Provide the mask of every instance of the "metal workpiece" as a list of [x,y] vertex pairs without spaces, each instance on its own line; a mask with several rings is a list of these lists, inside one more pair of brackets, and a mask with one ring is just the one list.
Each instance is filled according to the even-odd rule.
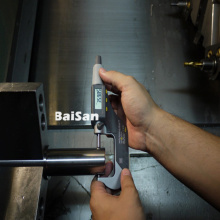
[[41,83],[0,83],[0,102],[1,106],[0,111],[0,119],[1,123],[0,130],[0,142],[2,147],[1,149],[0,160],[32,160],[43,159],[43,154],[44,148],[48,145],[47,138],[47,124],[45,104],[43,86]]
[[42,167],[24,167],[8,168],[4,167],[4,168],[0,167],[0,180],[1,184],[0,191],[1,196],[0,203],[0,219],[11,220],[19,219],[23,220],[27,219],[31,219],[44,220],[44,212],[45,208],[46,196],[48,181],[44,180],[42,175],[43,169]]
[[97,134],[97,149],[100,149],[101,147],[101,134]]
[[105,169],[105,148],[100,149],[88,148],[78,148],[80,149],[75,148],[71,149],[69,148],[63,149],[48,149],[43,160],[0,160],[0,167],[44,167],[44,176],[58,176],[81,175],[90,175],[103,174]]
[[43,151],[48,144],[47,135],[47,125],[45,103],[42,83],[0,83],[0,119],[1,123],[0,130],[0,140],[1,150],[0,159],[2,163],[0,166],[1,191],[2,199],[4,205],[0,204],[0,219],[34,219],[43,220],[47,186],[48,182],[42,177],[43,171],[43,167],[24,167],[8,168],[11,166],[5,165],[3,168],[4,163],[11,163],[16,166],[15,162],[17,161],[21,166],[22,160],[25,164],[29,159],[32,163],[35,160],[43,160]]
[[105,149],[103,148],[99,149],[89,148],[81,148],[79,149],[52,149],[47,151],[45,159],[46,160],[46,164],[44,172],[46,176],[58,176],[79,175],[87,175],[104,174],[105,166]]

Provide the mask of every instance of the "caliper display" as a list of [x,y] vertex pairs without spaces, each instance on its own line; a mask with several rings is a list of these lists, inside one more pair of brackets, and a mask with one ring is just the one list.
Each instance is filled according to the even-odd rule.
[[95,89],[95,109],[101,109],[102,107],[102,89]]

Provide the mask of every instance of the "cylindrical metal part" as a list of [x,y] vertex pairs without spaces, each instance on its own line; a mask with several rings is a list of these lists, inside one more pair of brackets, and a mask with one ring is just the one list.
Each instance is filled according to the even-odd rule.
[[46,161],[44,160],[0,160],[0,167],[33,167],[44,166],[46,165]]
[[0,167],[31,167],[44,166],[44,174],[48,176],[58,176],[81,175],[88,175],[103,174],[105,169],[105,148],[100,149],[90,148],[79,148],[77,149],[68,148],[64,149],[53,149],[47,150],[44,160],[0,160]]
[[46,154],[46,165],[44,171],[47,176],[58,176],[79,175],[84,175],[103,174],[105,169],[105,150],[104,148],[100,149],[88,148],[84,148],[80,149],[52,149],[47,151]]
[[99,134],[97,134],[97,149],[100,149],[101,147],[101,135]]
[[102,61],[101,56],[97,55],[96,58],[96,60],[95,64],[102,64]]
[[202,64],[203,62],[202,70],[205,71],[213,71],[214,70],[216,65],[215,66],[215,61],[213,60],[203,60]]

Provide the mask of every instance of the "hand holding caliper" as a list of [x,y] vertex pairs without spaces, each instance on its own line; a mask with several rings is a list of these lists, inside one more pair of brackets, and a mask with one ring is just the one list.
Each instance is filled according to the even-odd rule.
[[91,105],[91,112],[99,115],[99,121],[91,121],[94,128],[94,132],[97,136],[97,148],[101,148],[101,135],[106,135],[114,137],[114,175],[111,177],[98,177],[98,180],[104,183],[108,188],[113,189],[120,189],[120,178],[121,172],[123,168],[129,168],[129,163],[128,140],[128,134],[127,129],[124,123],[115,113],[110,103],[106,87],[105,86],[99,75],[99,71],[102,67],[101,62],[101,57],[97,55],[96,59],[96,63],[93,68],[93,77],[91,93],[92,94],[91,99],[92,100]]

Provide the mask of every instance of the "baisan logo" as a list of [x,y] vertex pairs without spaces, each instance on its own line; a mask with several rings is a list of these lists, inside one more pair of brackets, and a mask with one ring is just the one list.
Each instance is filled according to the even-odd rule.
[[78,111],[77,112],[71,111],[70,115],[69,113],[63,113],[65,114],[61,113],[63,112],[57,111],[55,113],[55,120],[58,121],[62,121],[60,120],[67,121],[88,121],[92,120],[91,121],[95,120],[98,121],[99,119],[99,115],[97,113],[91,114],[86,114],[88,113],[82,114],[82,112]]

